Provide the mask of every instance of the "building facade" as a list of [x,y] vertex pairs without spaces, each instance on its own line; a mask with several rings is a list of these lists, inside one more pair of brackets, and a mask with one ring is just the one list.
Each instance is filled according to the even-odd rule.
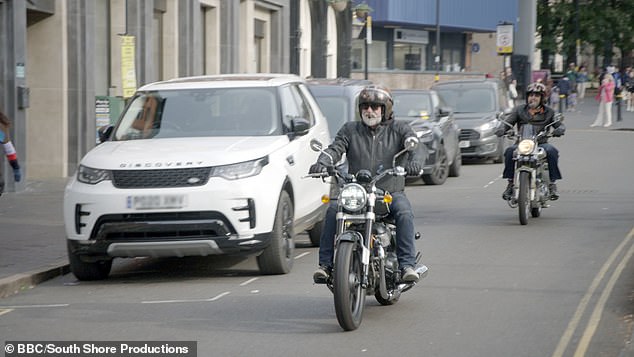
[[[97,128],[115,120],[134,89],[151,82],[178,77],[207,74],[271,72],[294,73],[304,77],[363,77],[365,71],[365,34],[354,10],[360,1],[328,0],[0,0],[0,107],[13,121],[11,135],[21,160],[25,178],[31,180],[72,175],[81,157],[97,144]],[[443,0],[439,26],[435,27],[436,0],[378,0],[367,2],[373,9],[372,43],[368,45],[368,71],[372,80],[388,82],[393,78],[406,87],[423,86],[419,76],[430,79],[436,71],[477,75],[502,69],[501,58],[495,54],[495,25],[500,21],[512,20],[517,17],[517,1],[495,0]],[[479,10],[478,16],[456,16],[455,10],[474,2],[492,11]],[[16,184],[6,175],[7,191],[23,190],[23,183]],[[437,48],[441,49],[439,68],[435,61]],[[479,23],[480,12],[488,16]],[[437,37],[442,45],[436,47]]]

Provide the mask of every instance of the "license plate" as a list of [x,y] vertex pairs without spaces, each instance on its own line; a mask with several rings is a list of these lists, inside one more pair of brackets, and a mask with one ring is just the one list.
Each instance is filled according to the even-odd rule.
[[459,141],[459,148],[466,148],[470,147],[470,141]]
[[131,208],[139,210],[142,209],[165,209],[182,208],[186,206],[186,195],[143,195],[139,196],[127,196],[127,208]]

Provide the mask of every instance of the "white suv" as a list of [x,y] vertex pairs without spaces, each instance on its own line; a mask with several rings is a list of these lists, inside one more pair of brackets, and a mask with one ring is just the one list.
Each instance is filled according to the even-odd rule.
[[100,129],[101,143],[82,158],[76,174],[66,186],[64,200],[64,217],[71,270],[79,280],[103,279],[108,277],[114,257],[162,256],[255,255],[262,274],[281,274],[290,272],[293,263],[294,235],[304,230],[314,237],[319,237],[326,206],[321,203],[321,196],[329,193],[329,184],[304,177],[319,154],[310,149],[309,141],[314,138],[328,144],[330,138],[327,122],[303,80],[295,75],[270,74],[207,76],[182,78],[147,85],[139,89],[128,105],[116,125]]

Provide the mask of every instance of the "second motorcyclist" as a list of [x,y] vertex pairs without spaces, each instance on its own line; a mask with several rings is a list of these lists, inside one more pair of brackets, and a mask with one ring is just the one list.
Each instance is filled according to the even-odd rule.
[[[527,86],[526,94],[527,98],[526,103],[514,107],[512,111],[504,120],[508,125],[501,123],[496,130],[496,136],[503,136],[511,128],[517,124],[518,129],[523,125],[534,125],[536,132],[541,132],[545,126],[555,122],[555,111],[551,108],[545,105],[545,99],[546,87],[541,83],[532,83]],[[559,152],[553,145],[548,143],[548,136],[539,136],[538,143],[546,152],[550,179],[549,190],[550,200],[557,200],[559,196],[555,182],[562,178],[558,164]],[[509,200],[513,194],[514,184],[513,186],[514,172],[513,153],[518,145],[512,145],[505,150],[504,157],[505,157],[504,164],[503,178],[508,179],[508,184],[502,196],[504,200]],[[552,125],[554,129],[552,135],[557,137],[565,134],[565,126],[561,120]]]
[[[349,167],[348,172],[355,175],[359,170],[366,169],[375,174],[380,171],[391,168],[393,157],[404,148],[405,138],[417,135],[406,122],[393,120],[393,100],[389,90],[381,86],[369,86],[360,91],[358,103],[362,121],[349,121],[338,132],[332,144],[325,150],[337,163],[345,153]],[[410,202],[404,193],[405,179],[401,176],[387,176],[377,183],[377,187],[391,193],[393,197],[390,210],[396,222],[396,238],[398,263],[402,270],[402,280],[411,282],[420,279],[415,270],[416,258],[414,239],[415,233],[413,212]],[[327,211],[320,241],[319,258],[319,267],[315,272],[313,278],[316,283],[325,283],[332,269],[336,228],[336,202],[332,202]],[[405,162],[397,163],[406,168],[408,175],[419,176],[422,169],[421,151],[415,150],[404,156]],[[334,165],[330,158],[322,153],[317,161],[310,169],[310,173],[319,173]]]

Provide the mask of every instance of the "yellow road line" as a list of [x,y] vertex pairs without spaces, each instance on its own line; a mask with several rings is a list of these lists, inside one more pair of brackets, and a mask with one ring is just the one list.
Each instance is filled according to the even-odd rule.
[[586,309],[590,299],[597,289],[607,272],[609,268],[613,263],[624,248],[627,245],[634,235],[634,227],[626,237],[610,256],[599,271],[588,290],[580,302],[573,316],[559,342],[552,356],[553,357],[562,357],[565,350],[569,344],[573,334],[576,329],[583,314]]
[[601,295],[593,312],[575,353],[574,356],[577,357],[585,356],[586,353],[591,340],[598,327],[606,302],[614,287],[617,281],[632,255],[634,254],[634,245],[632,245],[615,270]]

